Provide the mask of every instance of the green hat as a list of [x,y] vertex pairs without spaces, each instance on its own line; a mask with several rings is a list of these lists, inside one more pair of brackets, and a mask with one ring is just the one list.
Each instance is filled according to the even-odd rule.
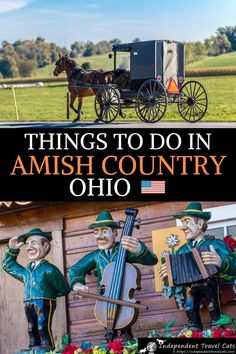
[[113,228],[119,228],[119,222],[114,222],[112,217],[110,213],[111,212],[103,211],[99,213],[98,217],[97,217],[95,222],[89,225],[89,228],[103,227],[105,226]]
[[27,238],[34,235],[35,236],[39,236],[44,237],[50,241],[52,240],[52,238],[51,233],[47,232],[43,232],[40,228],[36,228],[32,229],[26,233],[19,236],[18,235],[18,240],[19,242],[23,242],[25,243],[27,239]]
[[207,220],[209,220],[211,217],[211,213],[209,212],[204,212],[202,209],[201,203],[195,202],[191,203],[186,207],[186,209],[181,212],[174,214],[173,217],[179,219],[183,217],[188,215],[201,218]]

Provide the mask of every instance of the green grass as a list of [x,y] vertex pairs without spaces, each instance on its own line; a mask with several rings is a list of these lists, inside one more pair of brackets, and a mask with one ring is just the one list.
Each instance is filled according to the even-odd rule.
[[225,54],[214,57],[207,57],[203,59],[192,63],[188,65],[187,64],[187,68],[207,68],[226,67],[231,67],[236,66],[236,52],[232,52],[232,53]]
[[[44,85],[44,87],[21,88],[15,89],[15,93],[17,102],[19,116],[20,120],[28,121],[41,120],[64,120],[66,113],[66,99],[67,85]],[[13,99],[12,91],[9,89],[2,89],[0,92],[0,121],[11,120],[16,120],[16,117]]]
[[[51,121],[66,120],[66,98],[67,86],[62,84],[58,85],[48,84],[47,86],[35,88],[23,88],[15,89],[20,121]],[[198,79],[204,86],[208,93],[209,103],[208,110],[202,121],[236,121],[236,76],[221,77],[206,77]],[[12,95],[12,91],[8,89],[0,90],[0,121],[15,121],[16,119]],[[83,111],[86,113],[81,120],[94,120],[96,117],[94,110],[94,97],[84,99]],[[162,119],[164,121],[183,121],[178,112],[176,103],[168,106],[166,114]],[[135,109],[126,109],[125,112],[127,115],[126,119],[139,121],[135,113]],[[70,110],[71,119],[75,118],[76,114]]]

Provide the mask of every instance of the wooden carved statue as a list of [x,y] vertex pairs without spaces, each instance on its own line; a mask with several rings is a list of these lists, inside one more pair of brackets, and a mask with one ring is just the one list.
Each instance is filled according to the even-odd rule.
[[[51,247],[50,243],[52,239],[51,233],[44,232],[37,227],[22,235],[11,238],[8,245],[3,262],[3,269],[12,276],[23,283],[25,288],[24,297],[25,312],[28,323],[29,345],[29,350],[40,350],[40,353],[47,352],[55,348],[51,327],[53,314],[56,307],[56,298],[68,294],[70,290],[68,283],[63,275],[56,266],[48,262],[45,258],[50,251]],[[17,257],[20,252],[20,248],[25,244],[28,256],[31,261],[26,268],[17,262]],[[23,354],[28,350],[22,350]]]
[[[137,319],[138,315],[138,310],[142,305],[137,304],[131,295],[136,288],[140,288],[140,271],[131,263],[137,263],[147,265],[155,265],[157,262],[157,257],[144,243],[136,238],[131,236],[138,210],[128,208],[126,211],[126,218],[119,244],[115,241],[119,227],[119,223],[113,221],[111,214],[105,211],[101,212],[94,223],[89,226],[93,231],[95,242],[97,243],[98,249],[88,254],[71,267],[70,272],[70,279],[73,290],[82,296],[90,297],[98,299],[95,308],[95,316],[105,329],[105,336],[108,341],[112,340],[118,336],[118,330],[121,330],[121,336],[123,340],[129,340],[133,338],[131,327]],[[98,289],[105,289],[100,291],[100,295],[89,294],[85,279],[86,275],[96,268],[98,279]]]
[[180,219],[181,223],[181,228],[185,235],[186,243],[177,250],[175,256],[166,257],[166,262],[160,267],[159,272],[161,278],[164,282],[168,279],[169,285],[173,287],[177,286],[184,285],[186,292],[186,296],[185,307],[188,319],[188,327],[194,330],[202,331],[202,324],[200,316],[200,305],[203,298],[208,302],[208,308],[211,319],[211,327],[216,326],[222,315],[220,303],[220,279],[224,274],[236,276],[236,258],[224,241],[204,235],[207,228],[207,222],[211,217],[211,212],[203,212],[201,204],[195,202],[188,205],[185,210],[174,215],[175,218]]

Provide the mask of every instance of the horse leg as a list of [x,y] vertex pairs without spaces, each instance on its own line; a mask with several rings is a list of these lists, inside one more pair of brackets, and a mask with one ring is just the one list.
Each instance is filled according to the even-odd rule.
[[73,123],[75,123],[79,121],[80,119],[81,114],[83,114],[82,110],[81,112],[82,105],[82,101],[83,101],[82,97],[78,96],[78,107],[77,116],[73,121]]
[[119,116],[123,117],[121,118],[126,118],[126,114],[124,113],[123,112],[121,108],[119,110]]
[[78,112],[74,107],[74,105],[73,105],[77,96],[76,95],[73,90],[70,94],[70,107],[77,115],[78,113]]
[[77,119],[80,120],[80,116],[84,114],[83,113],[81,110],[82,108],[83,98],[82,97],[78,96],[78,114]]
[[[100,95],[100,91],[99,94],[97,96],[97,100],[100,107],[100,113],[97,119],[95,119],[94,123],[95,123],[99,122],[103,120],[102,118],[103,114],[103,105],[102,100]],[[96,95],[96,92],[95,93]]]
[[82,110],[81,111],[82,107],[83,99],[82,97],[78,97],[79,101],[78,108],[79,115],[83,115],[84,114]]

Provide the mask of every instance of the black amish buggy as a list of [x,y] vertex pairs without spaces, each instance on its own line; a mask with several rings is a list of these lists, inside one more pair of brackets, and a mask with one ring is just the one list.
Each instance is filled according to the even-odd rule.
[[[164,115],[169,103],[173,103],[177,104],[178,110],[183,119],[190,122],[196,122],[203,118],[206,112],[208,104],[208,100],[206,91],[202,85],[197,81],[188,81],[184,83],[185,75],[185,62],[184,43],[165,40],[153,40],[148,41],[114,45],[112,49],[114,60],[114,71],[110,71],[114,77],[114,83],[100,88],[96,94],[95,103],[95,111],[100,120],[108,123],[112,121],[119,115],[125,117],[121,108],[135,108],[137,116],[143,121],[151,123],[159,121]],[[117,57],[119,52],[125,52],[129,53],[130,72],[117,67]]]

